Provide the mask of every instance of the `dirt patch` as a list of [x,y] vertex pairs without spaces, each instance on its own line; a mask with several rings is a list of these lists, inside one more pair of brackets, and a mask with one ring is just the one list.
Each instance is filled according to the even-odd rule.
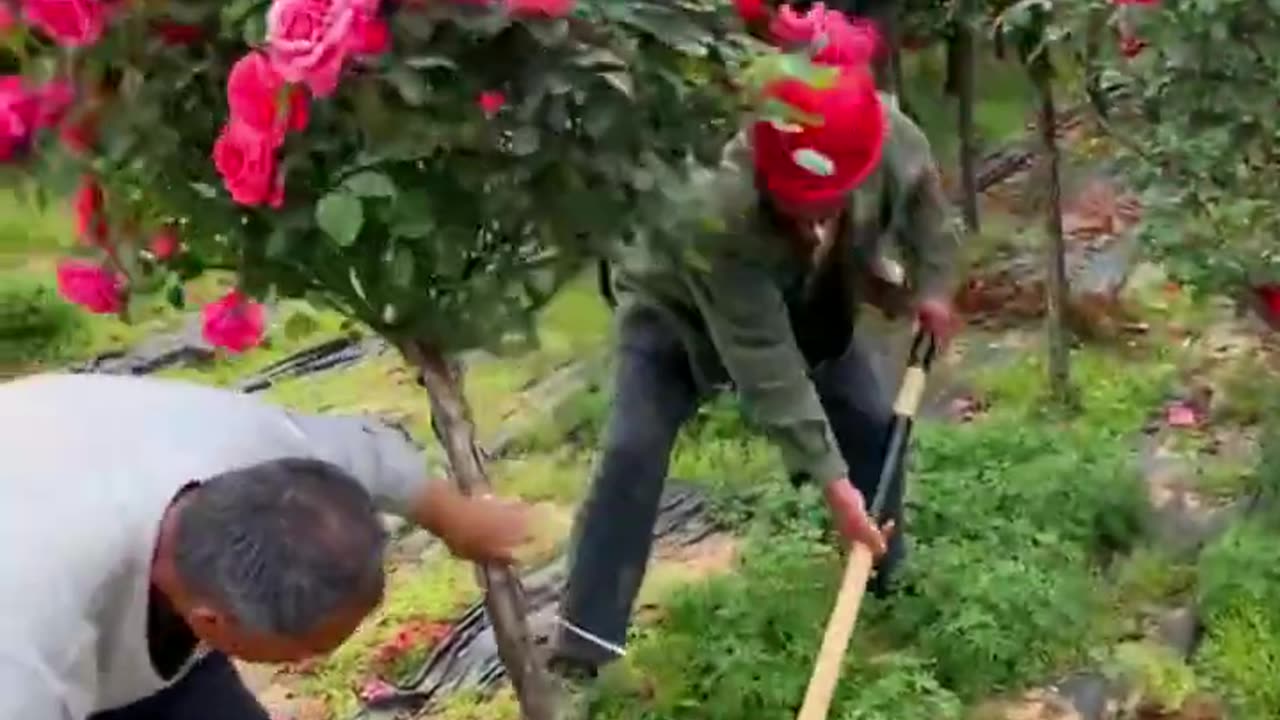
[[989,701],[978,708],[973,715],[974,720],[1084,720],[1068,701],[1053,693],[1045,691],[1033,691],[1015,699]]

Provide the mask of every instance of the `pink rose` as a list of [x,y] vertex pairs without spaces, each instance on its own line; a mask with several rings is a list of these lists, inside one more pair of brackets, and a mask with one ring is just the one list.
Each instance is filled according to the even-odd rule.
[[17,25],[17,18],[7,1],[0,4],[0,34],[4,34],[14,29]]
[[303,131],[309,119],[308,100],[304,89],[296,86],[288,86],[265,55],[259,52],[251,52],[237,61],[230,71],[227,83],[228,103],[232,120],[243,124],[269,136],[278,147],[287,130]]
[[39,96],[28,88],[22,77],[14,75],[0,76],[0,161],[11,160],[25,151],[37,127],[37,123],[40,113],[40,103]]
[[571,12],[574,6],[574,0],[506,0],[506,8],[509,15],[519,18],[557,18],[566,16]]
[[22,0],[23,14],[29,22],[40,29],[58,44],[65,47],[78,47],[91,45],[97,42],[105,28],[109,8],[100,0]]
[[222,298],[205,306],[202,310],[202,333],[205,340],[214,346],[224,348],[234,353],[239,353],[261,344],[264,335],[265,323],[265,310],[262,305],[251,300],[238,290],[232,290]]
[[492,117],[498,113],[505,104],[506,100],[505,95],[500,91],[491,90],[480,93],[476,103],[487,117]]
[[224,184],[234,200],[238,203],[251,206],[267,203],[273,207],[280,207],[283,202],[283,178],[277,165],[275,154],[277,143],[268,135],[232,118],[224,127],[214,146],[212,155],[215,166],[223,178]]
[[288,82],[305,83],[316,97],[327,97],[335,91],[343,64],[356,43],[354,34],[362,13],[366,18],[375,14],[364,8],[370,3],[353,0],[273,0],[267,16],[267,47],[272,63]]
[[65,260],[57,266],[57,286],[60,294],[68,301],[84,307],[93,313],[104,314],[119,313],[123,306],[123,279],[119,274],[93,263],[77,260]]
[[180,242],[176,232],[171,228],[165,228],[154,235],[149,244],[149,250],[156,260],[163,262],[173,257],[177,252],[180,246]]
[[94,177],[86,175],[82,179],[74,198],[73,207],[75,212],[77,234],[83,244],[98,247],[106,246],[108,239],[108,227],[105,210],[105,202],[103,190]]

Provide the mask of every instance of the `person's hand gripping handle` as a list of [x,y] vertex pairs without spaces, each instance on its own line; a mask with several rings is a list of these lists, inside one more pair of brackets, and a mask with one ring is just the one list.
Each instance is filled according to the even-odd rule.
[[[839,674],[857,619],[876,554],[883,551],[883,545],[874,548],[854,540],[835,605],[828,622],[814,668],[797,720],[826,720],[839,678]],[[895,416],[888,440],[888,445],[875,498],[870,509],[870,517],[880,516],[889,485],[894,481],[911,428],[922,398],[927,372],[936,352],[936,342],[931,334],[921,329],[916,331],[907,368],[894,407]],[[884,529],[885,536],[892,531],[892,524]]]

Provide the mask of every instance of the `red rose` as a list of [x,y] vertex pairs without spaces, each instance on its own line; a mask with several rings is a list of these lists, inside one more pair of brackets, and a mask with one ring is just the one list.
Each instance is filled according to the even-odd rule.
[[152,24],[151,29],[162,42],[168,45],[177,47],[193,45],[205,39],[205,30],[202,26],[178,23],[171,20],[159,20]]
[[75,212],[77,235],[83,244],[98,247],[104,247],[108,241],[108,227],[105,209],[105,201],[102,188],[94,177],[87,175],[82,178],[80,186],[75,195],[73,206]]
[[498,113],[505,104],[506,100],[505,96],[501,91],[491,90],[480,93],[477,103],[483,113],[487,116],[492,117]]
[[119,274],[93,263],[77,260],[65,260],[57,266],[57,286],[60,294],[68,301],[84,307],[93,313],[104,314],[118,313],[123,308],[123,280]]
[[770,19],[770,9],[763,0],[734,0],[735,7],[740,17],[748,26],[752,26],[765,23]]
[[251,300],[238,290],[232,290],[220,299],[205,306],[202,310],[202,333],[205,340],[214,346],[224,348],[234,353],[239,353],[256,346],[262,341],[265,327],[265,310],[262,305]]
[[228,103],[232,121],[241,123],[270,137],[278,148],[287,130],[303,131],[309,119],[308,100],[304,89],[296,86],[287,87],[284,78],[274,69],[266,56],[259,52],[251,52],[237,61],[230,71],[227,82]]
[[96,124],[96,117],[91,114],[87,114],[62,125],[59,130],[59,138],[66,149],[74,154],[86,154],[91,152],[96,142],[97,129]]
[[101,0],[22,0],[23,14],[29,22],[40,29],[58,44],[65,47],[78,47],[92,45],[102,36],[106,23],[108,8]]
[[17,18],[7,2],[0,3],[0,34],[8,33],[17,26]]
[[1132,59],[1138,56],[1148,45],[1145,41],[1138,37],[1131,35],[1125,35],[1120,38],[1120,52],[1125,58]]
[[163,262],[173,257],[178,251],[180,244],[177,234],[172,228],[165,228],[154,235],[149,244],[149,250],[156,260]]
[[376,16],[367,16],[362,13],[357,15],[357,19],[352,36],[352,52],[358,55],[380,55],[389,49],[391,40],[390,33],[387,23],[381,18]]
[[509,15],[519,18],[557,18],[566,16],[573,10],[574,0],[506,0],[506,8]]
[[233,199],[238,203],[251,206],[267,203],[273,207],[279,207],[283,202],[283,178],[277,166],[275,151],[277,144],[268,134],[260,132],[242,122],[232,119],[224,127],[213,148],[213,161]]
[[62,123],[75,100],[76,96],[74,87],[68,82],[64,80],[54,80],[38,90],[39,104],[39,110],[36,121],[37,125],[41,128],[54,127]]

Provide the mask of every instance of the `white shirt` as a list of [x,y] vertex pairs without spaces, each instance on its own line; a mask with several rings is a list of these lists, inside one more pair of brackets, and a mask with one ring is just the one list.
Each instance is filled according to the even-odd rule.
[[0,720],[82,720],[92,713],[126,705],[161,690],[167,684],[152,667],[146,634],[151,563],[160,521],[183,484],[256,463],[287,457],[319,458],[343,467],[365,486],[383,511],[404,514],[429,478],[425,459],[400,432],[356,418],[300,416],[244,394],[173,381],[98,375],[40,375],[0,384]]

